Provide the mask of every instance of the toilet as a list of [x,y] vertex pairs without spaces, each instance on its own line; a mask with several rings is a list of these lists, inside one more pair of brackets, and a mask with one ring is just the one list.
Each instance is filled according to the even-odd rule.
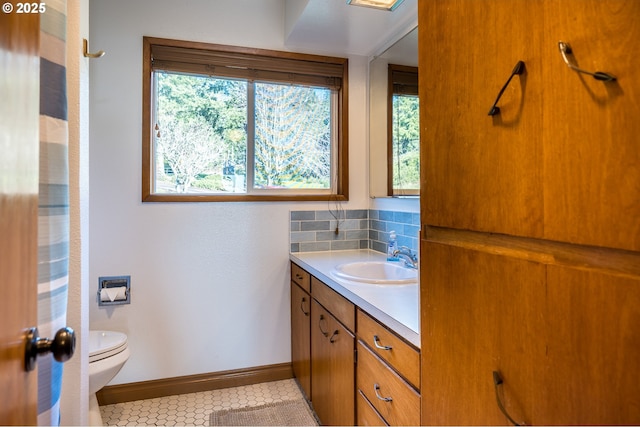
[[89,391],[90,395],[89,400],[89,421],[90,425],[102,425],[102,420],[96,396],[96,392],[100,390],[112,380],[121,369],[128,359],[130,354],[127,343],[127,335],[123,333],[119,332],[99,330],[90,330],[89,335]]

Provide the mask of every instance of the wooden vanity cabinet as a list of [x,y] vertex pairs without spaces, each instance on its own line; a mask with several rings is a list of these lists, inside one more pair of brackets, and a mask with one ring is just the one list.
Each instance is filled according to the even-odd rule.
[[355,419],[355,351],[355,336],[347,329],[327,310],[313,299],[312,308],[311,336],[312,380],[312,392],[311,397],[314,409],[323,425],[354,425]]
[[311,332],[310,334],[311,316],[310,274],[291,262],[291,346],[292,368],[295,376],[298,380],[303,391],[309,400],[311,397]]
[[420,394],[397,374],[392,368],[370,350],[362,341],[358,341],[357,387],[359,392],[364,395],[384,421],[390,425],[407,425],[411,426],[420,425]]
[[[318,279],[292,262],[291,285],[292,352],[293,370],[310,400],[317,415],[323,425],[421,425],[420,402],[420,350],[406,341]],[[310,294],[300,286],[309,283]],[[391,396],[392,400],[382,399]]]
[[406,342],[390,330],[371,317],[361,309],[357,309],[357,338],[364,343],[379,357],[395,370],[418,391],[420,388],[420,350]]
[[294,282],[307,293],[311,293],[311,275],[306,271],[302,268],[296,264],[292,262],[290,263],[291,267],[291,281]]
[[307,398],[311,399],[311,338],[310,331],[311,309],[311,297],[300,287],[293,281],[291,283],[291,342],[292,368],[295,376],[298,380],[303,391]]
[[358,402],[358,411],[363,410],[364,414],[358,413],[358,419],[365,423],[371,422],[371,416],[367,407],[364,403],[368,403],[383,422],[389,425],[420,425],[420,354],[419,350],[404,341],[393,332],[372,318],[363,311],[358,308],[357,313],[357,353],[358,357],[356,379],[358,393],[366,402]]
[[388,426],[386,422],[369,401],[359,389],[356,398],[356,416],[357,414],[356,423],[357,426]]
[[355,337],[353,333],[355,329],[355,306],[292,261],[291,266],[291,343],[293,372],[323,425],[355,425]]
[[319,280],[311,276],[311,289],[313,298],[311,320],[312,400],[314,409],[319,418],[324,425],[355,425],[355,337],[353,333],[355,329],[355,306],[350,302]]

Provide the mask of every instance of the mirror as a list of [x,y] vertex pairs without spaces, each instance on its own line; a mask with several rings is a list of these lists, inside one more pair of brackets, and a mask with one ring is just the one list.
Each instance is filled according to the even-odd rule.
[[389,64],[412,67],[418,67],[418,35],[417,27],[414,28],[383,52],[372,59],[369,64],[369,154],[370,158],[369,171],[370,197],[374,198],[385,197],[391,197],[389,191],[389,176],[388,171],[390,163],[394,163],[394,159],[390,159],[388,121],[389,114],[388,109]]

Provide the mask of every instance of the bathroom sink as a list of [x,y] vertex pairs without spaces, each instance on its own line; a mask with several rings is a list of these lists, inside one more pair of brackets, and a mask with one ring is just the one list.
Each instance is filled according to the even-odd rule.
[[417,270],[404,267],[400,262],[369,261],[364,262],[356,262],[341,264],[335,267],[331,273],[339,279],[376,284],[412,284],[417,283]]

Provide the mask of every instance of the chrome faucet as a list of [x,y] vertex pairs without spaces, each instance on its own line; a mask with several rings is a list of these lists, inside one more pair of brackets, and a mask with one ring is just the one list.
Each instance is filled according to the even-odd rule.
[[406,267],[416,269],[418,268],[418,259],[416,253],[406,246],[402,246],[393,252],[393,255],[397,257],[402,258],[404,262]]

